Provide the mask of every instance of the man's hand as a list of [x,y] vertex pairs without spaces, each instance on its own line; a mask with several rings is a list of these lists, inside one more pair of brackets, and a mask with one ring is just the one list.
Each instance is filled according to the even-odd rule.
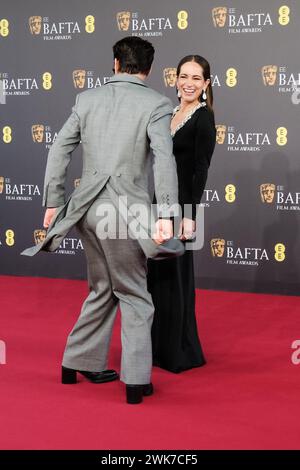
[[48,228],[51,223],[52,220],[55,214],[56,208],[48,208],[45,213],[44,220],[43,224],[44,228]]
[[173,237],[173,225],[171,220],[167,219],[158,219],[156,223],[156,231],[152,237],[155,243],[159,245]]
[[178,235],[179,239],[185,241],[183,240],[188,240],[193,238],[195,234],[196,226],[196,224],[194,220],[186,218],[183,218],[183,219],[180,224]]

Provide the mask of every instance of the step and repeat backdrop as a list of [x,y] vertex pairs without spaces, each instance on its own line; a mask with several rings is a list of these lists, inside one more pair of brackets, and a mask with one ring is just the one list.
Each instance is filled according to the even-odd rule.
[[[42,225],[44,210],[41,205],[44,174],[48,152],[59,130],[69,115],[77,94],[84,90],[103,86],[113,73],[112,45],[123,36],[137,35],[150,40],[157,50],[149,85],[171,98],[176,106],[176,65],[183,56],[193,53],[206,57],[211,65],[217,133],[217,142],[202,203],[205,215],[204,225],[205,239],[204,247],[195,253],[195,273],[198,287],[229,290],[295,294],[299,294],[300,262],[300,166],[299,143],[300,62],[299,51],[300,5],[298,1],[255,0],[251,2],[244,0],[216,1],[200,0],[109,0],[64,0],[40,1],[1,0],[0,11],[0,273],[7,274],[81,279],[86,276],[83,246],[74,228],[65,239],[57,252],[41,254],[33,258],[19,256],[23,249],[40,241],[46,235]],[[66,188],[69,194],[78,185],[81,173],[81,146],[73,154]]]

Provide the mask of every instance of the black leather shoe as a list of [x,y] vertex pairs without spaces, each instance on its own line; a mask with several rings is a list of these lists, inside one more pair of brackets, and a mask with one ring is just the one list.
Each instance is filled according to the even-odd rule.
[[103,383],[112,381],[116,380],[120,377],[115,370],[107,370],[99,372],[95,372],[76,370],[68,368],[62,366],[62,384],[77,384],[77,372],[86,377],[90,382],[95,383]]
[[151,396],[154,392],[153,384],[151,383],[149,384],[143,385],[143,396]]
[[138,404],[142,402],[143,400],[143,396],[148,396],[152,395],[154,391],[152,383],[148,384],[142,385],[135,385],[127,384],[126,387],[126,395],[127,403],[130,404]]

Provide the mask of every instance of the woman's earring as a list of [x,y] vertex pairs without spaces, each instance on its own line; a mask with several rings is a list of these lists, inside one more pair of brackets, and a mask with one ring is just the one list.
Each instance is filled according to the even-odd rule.
[[207,98],[206,92],[204,89],[202,96],[203,100],[205,101]]
[[179,89],[177,91],[177,97],[180,98],[181,98],[181,93]]

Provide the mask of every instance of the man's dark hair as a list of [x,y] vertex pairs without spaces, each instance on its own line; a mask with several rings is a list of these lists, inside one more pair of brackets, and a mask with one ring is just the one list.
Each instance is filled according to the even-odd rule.
[[114,58],[118,60],[120,64],[120,72],[123,73],[135,74],[139,73],[148,74],[150,70],[154,57],[154,48],[150,42],[139,37],[134,36],[130,36],[122,39],[115,43],[113,50]]

